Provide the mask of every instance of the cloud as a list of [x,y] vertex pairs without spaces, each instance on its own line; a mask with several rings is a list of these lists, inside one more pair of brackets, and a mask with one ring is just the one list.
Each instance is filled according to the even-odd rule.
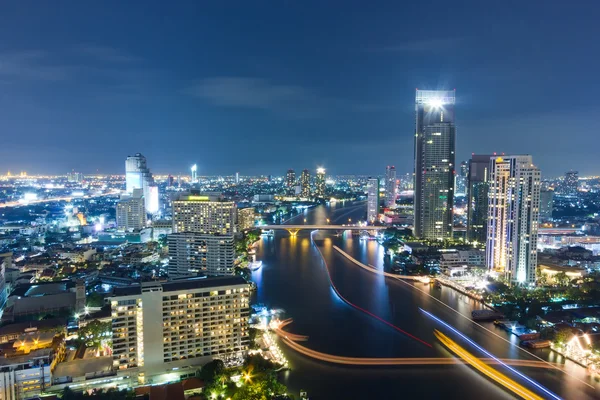
[[456,49],[458,47],[466,40],[462,37],[452,37],[450,38],[441,38],[417,40],[388,46],[370,48],[369,51],[376,52],[400,52],[423,53],[438,53]]
[[89,46],[84,46],[80,49],[83,54],[91,57],[97,60],[109,63],[125,64],[132,63],[142,61],[141,58],[127,53],[112,47],[103,46],[87,45]]
[[51,62],[50,56],[47,52],[34,50],[32,51],[24,51],[0,54],[0,77],[5,80],[20,79],[32,80],[55,81],[59,81],[67,79],[73,70],[68,66]]
[[319,105],[327,101],[310,90],[300,86],[292,85],[275,84],[266,79],[239,77],[214,77],[199,81],[185,89],[185,93],[205,100],[217,106],[266,110],[295,117],[313,117],[319,115]]

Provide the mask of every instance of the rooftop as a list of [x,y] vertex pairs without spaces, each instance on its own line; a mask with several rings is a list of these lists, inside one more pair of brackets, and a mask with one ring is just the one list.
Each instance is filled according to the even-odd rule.
[[[208,288],[214,287],[238,285],[248,284],[241,276],[228,276],[226,277],[213,277],[209,278],[195,277],[176,281],[158,282],[154,284],[157,286],[162,286],[163,292],[169,292],[185,290]],[[138,284],[126,287],[116,288],[115,287],[113,297],[136,295],[142,294],[142,287],[151,287],[153,284],[141,285]]]

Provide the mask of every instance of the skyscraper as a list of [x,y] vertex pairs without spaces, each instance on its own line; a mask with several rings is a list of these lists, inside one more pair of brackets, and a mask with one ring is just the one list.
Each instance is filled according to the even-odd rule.
[[385,203],[386,207],[394,207],[396,201],[397,189],[396,170],[394,166],[386,166],[385,190]]
[[540,201],[539,218],[540,222],[546,222],[552,219],[554,191],[546,189],[542,189],[540,192]]
[[326,172],[324,168],[320,167],[316,169],[315,188],[315,197],[319,199],[324,199],[325,197],[325,176]]
[[569,195],[576,195],[578,191],[578,172],[576,171],[570,171],[565,173],[564,182],[563,187],[564,185],[563,193]]
[[455,99],[455,91],[434,91],[417,89],[415,106],[416,114],[414,185],[414,233],[416,237],[430,239],[444,239],[452,237],[453,217],[455,158],[455,140],[456,132],[454,111]]
[[468,196],[467,225],[467,241],[485,244],[487,236],[486,232],[488,213],[488,186],[490,159],[494,156],[490,155],[473,155],[469,161],[468,168],[467,191]]
[[532,156],[526,155],[494,157],[490,162],[489,194],[486,263],[488,268],[502,274],[512,282],[522,284],[534,283],[537,263],[537,242],[539,211],[541,177],[540,170],[532,164]]
[[467,183],[468,167],[466,162],[462,161],[458,170],[455,176],[455,196],[466,196],[467,192]]
[[304,169],[301,174],[300,182],[301,188],[301,197],[305,198],[309,198],[310,196],[310,174],[309,170],[305,169]]
[[140,153],[137,153],[133,156],[128,156],[126,160],[126,192],[131,194],[135,188],[142,189],[144,197],[147,213],[157,213],[159,206],[159,197],[158,188],[155,184],[153,176],[147,166],[146,158]]
[[125,231],[136,231],[140,230],[146,226],[146,218],[145,201],[142,190],[143,189],[135,188],[130,195],[123,195],[117,204],[116,211],[117,229]]
[[173,212],[173,233],[190,232],[208,234],[231,234],[235,233],[236,208],[235,202],[224,200],[219,193],[202,194],[200,193],[187,193],[181,195],[172,202]]
[[191,183],[193,184],[198,182],[197,173],[197,164],[195,164],[190,167],[191,172]]
[[202,234],[190,232],[176,233],[168,235],[168,253],[169,257],[168,274],[170,278],[181,276],[185,276],[202,274],[212,276],[216,276],[233,275],[234,271],[235,248],[233,235],[220,235]]
[[289,194],[293,194],[294,192],[294,188],[296,184],[296,178],[294,169],[290,169],[287,171],[285,184],[287,193]]
[[367,181],[367,221],[369,224],[373,224],[378,221],[380,200],[379,197],[379,178],[369,178]]

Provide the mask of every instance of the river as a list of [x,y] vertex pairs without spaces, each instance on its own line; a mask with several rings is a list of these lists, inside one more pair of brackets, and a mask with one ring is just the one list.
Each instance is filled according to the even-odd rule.
[[[449,330],[420,310],[425,310],[452,325],[499,358],[514,358],[534,360],[533,356],[519,349],[516,338],[489,323],[479,326],[453,310],[469,316],[472,309],[481,307],[475,301],[448,288],[437,289],[431,285],[401,282],[365,271],[343,257],[332,247],[336,245],[363,263],[383,269],[383,248],[376,241],[365,241],[347,234],[337,236],[332,232],[319,231],[311,235],[310,230],[300,231],[295,238],[282,229],[272,237],[262,237],[257,250],[257,259],[263,260],[263,267],[252,275],[258,287],[253,300],[272,308],[281,308],[294,322],[285,328],[291,332],[309,336],[309,340],[301,344],[318,351],[341,356],[366,357],[453,357],[435,338],[432,330],[439,329],[450,335]],[[486,400],[513,398],[512,394],[501,388],[466,365],[374,367],[336,365],[311,359],[288,348],[282,342],[281,347],[292,369],[282,374],[282,381],[297,398],[300,390],[307,390],[311,400],[334,399],[447,398],[480,399],[484,396]],[[567,361],[565,367],[567,374],[557,370],[514,367],[561,397],[567,399],[593,399],[599,396],[597,381],[588,376],[583,368]],[[292,219],[287,223],[325,224],[328,217],[332,223],[341,224],[364,219],[365,204],[337,204],[317,206]],[[351,307],[339,298],[331,287],[326,267],[330,272],[332,281],[343,296],[349,301],[384,319],[433,346],[429,347],[395,330],[374,318]],[[535,351],[535,356],[554,362],[565,362],[547,349]],[[485,357],[457,336],[451,337],[473,354]],[[495,367],[519,382],[524,382],[513,373],[499,366]]]

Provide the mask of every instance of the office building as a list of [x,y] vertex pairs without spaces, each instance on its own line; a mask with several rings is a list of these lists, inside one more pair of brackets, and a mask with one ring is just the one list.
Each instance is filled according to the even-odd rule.
[[527,155],[492,157],[490,164],[488,219],[488,232],[486,252],[486,264],[489,269],[505,275],[507,279],[514,283],[523,284],[531,284],[535,282],[537,259],[537,244],[541,177],[540,170],[533,164],[531,156]]
[[203,234],[191,232],[168,234],[168,249],[169,258],[168,273],[170,278],[179,276],[200,275],[220,276],[227,275],[232,275],[234,271],[235,248],[233,234],[224,235],[214,234]]
[[456,132],[454,111],[455,99],[455,91],[434,91],[417,89],[415,106],[416,112],[414,183],[414,235],[419,238],[442,240],[452,238],[453,218],[455,158],[455,142]]
[[576,195],[578,191],[578,172],[576,171],[570,171],[565,173],[565,175],[563,185],[563,194],[572,195]]
[[236,172],[235,175],[235,183],[238,184],[240,183],[240,179],[239,172]]
[[463,197],[467,195],[468,168],[467,164],[464,160],[460,165],[455,176],[455,196],[463,196]]
[[133,369],[131,375],[137,375],[139,383],[143,383],[152,376],[167,373],[176,373],[183,368],[200,366],[215,358],[224,359],[231,356],[243,356],[248,348],[249,286],[242,277],[217,277],[215,278],[193,278],[167,282],[149,282],[138,285],[114,289],[114,296],[109,298],[112,314],[113,340],[113,367],[119,370]]
[[326,184],[325,186],[326,176],[325,177],[326,172],[325,169],[320,167],[321,168],[317,168],[316,172],[315,183],[315,197],[318,199],[324,199],[325,197],[325,190]]
[[197,170],[197,165],[195,164],[191,166],[191,183],[193,184],[198,183]]
[[146,211],[152,214],[157,212],[159,208],[159,193],[152,174],[148,168],[146,158],[140,153],[138,153],[133,156],[128,156],[126,160],[126,192],[131,195],[134,189],[142,189],[145,202]]
[[470,242],[476,242],[480,244],[486,243],[487,237],[486,231],[488,214],[488,184],[490,159],[494,156],[490,155],[472,155],[468,165],[467,190],[468,197],[467,206],[467,240]]
[[310,171],[306,169],[304,169],[301,174],[300,182],[301,190],[301,197],[306,198],[310,198]]
[[287,172],[285,181],[286,191],[289,195],[294,193],[294,189],[296,185],[296,179],[295,172],[293,169],[289,169]]
[[224,200],[220,193],[212,193],[204,194],[194,192],[181,195],[172,202],[173,214],[173,233],[189,232],[209,234],[230,234],[235,233],[236,209],[235,202]]
[[83,180],[83,174],[79,172],[74,172],[74,171],[67,174],[67,181],[70,183],[81,183]]
[[540,201],[539,218],[540,222],[544,222],[551,221],[552,219],[553,205],[554,191],[550,190],[540,190]]
[[124,231],[138,231],[142,229],[146,226],[146,217],[145,200],[141,189],[135,188],[130,195],[123,195],[117,204],[116,210],[117,229]]
[[396,204],[397,187],[396,170],[394,166],[386,166],[385,187],[385,206],[389,208],[394,208]]
[[243,231],[248,230],[254,228],[255,224],[255,212],[254,207],[248,207],[242,208],[237,210],[238,220],[238,231]]
[[379,178],[369,178],[367,181],[367,222],[372,225],[378,221],[379,213],[380,202],[379,193]]

